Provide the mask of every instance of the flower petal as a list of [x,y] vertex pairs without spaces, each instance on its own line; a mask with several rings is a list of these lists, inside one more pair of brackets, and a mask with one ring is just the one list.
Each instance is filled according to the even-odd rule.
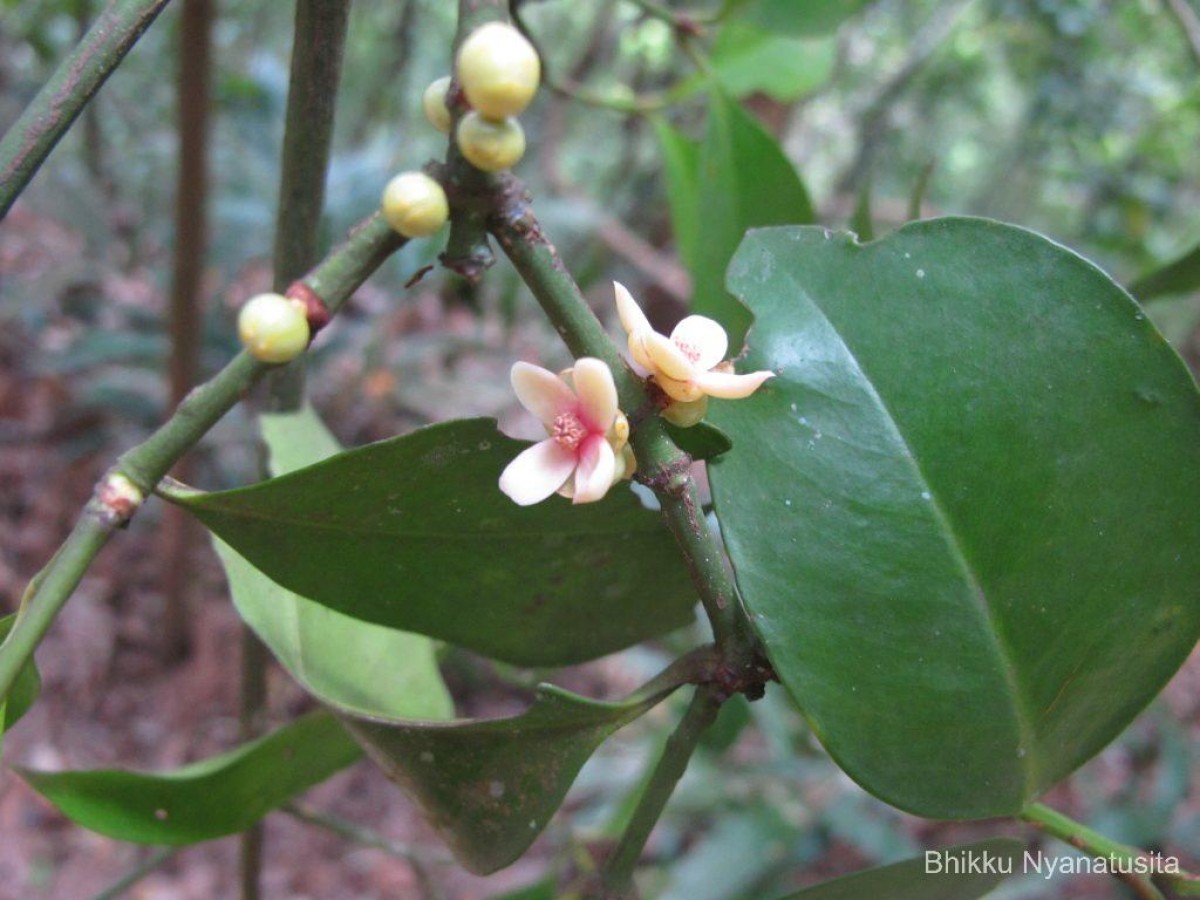
[[552,426],[555,419],[561,412],[573,409],[576,403],[576,397],[564,380],[548,370],[526,362],[518,362],[513,365],[510,376],[512,385],[518,399],[522,405],[548,427]]
[[499,489],[520,506],[532,505],[547,498],[565,483],[577,466],[578,460],[575,453],[548,439],[535,444],[523,451],[505,468],[499,480]]
[[701,398],[705,394],[694,381],[681,381],[669,378],[661,374],[654,375],[654,380],[663,391],[673,400],[687,402],[695,401]]
[[637,331],[654,330],[638,304],[627,289],[617,281],[613,283],[618,314],[624,330],[631,335]]
[[612,373],[608,365],[599,359],[586,357],[576,360],[573,372],[574,387],[580,403],[580,410],[585,423],[591,430],[605,433],[611,428],[618,411],[618,397]]
[[691,315],[686,317],[676,325],[671,334],[671,341],[681,347],[691,347],[697,354],[694,365],[699,371],[708,371],[724,359],[728,348],[728,338],[723,326],[708,317],[697,315]]
[[696,368],[679,347],[670,339],[660,334],[652,332],[644,335],[645,348],[656,370],[674,380],[683,381],[689,380],[697,374]]
[[578,463],[575,473],[574,495],[573,502],[577,504],[600,500],[613,484],[615,472],[615,456],[611,447],[601,435],[592,435],[580,445]]
[[635,369],[642,378],[652,373],[655,367],[645,348],[645,336],[654,332],[644,329],[629,333],[628,341],[628,349]]
[[695,384],[707,395],[720,398],[735,399],[747,397],[756,391],[765,381],[776,374],[767,370],[753,373],[740,375],[720,372],[705,372],[695,378]]

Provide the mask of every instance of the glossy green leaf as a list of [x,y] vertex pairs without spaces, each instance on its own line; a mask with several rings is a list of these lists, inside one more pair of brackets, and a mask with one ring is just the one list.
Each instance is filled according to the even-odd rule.
[[[237,611],[287,670],[304,688],[321,700],[365,714],[441,719],[453,716],[453,705],[438,670],[432,641],[426,637],[377,625],[339,613],[285,589],[256,569],[227,544],[214,536],[213,543],[226,572]],[[338,453],[338,444],[311,408],[294,413],[263,415],[259,423],[270,454],[271,473],[284,474]]]
[[121,840],[147,844],[184,845],[242,832],[271,810],[358,760],[362,751],[330,714],[317,710],[270,734],[223,754],[168,772],[151,774],[119,770],[48,772],[18,770],[28,783],[71,820],[88,829]]
[[[40,676],[32,658],[19,672],[8,695],[0,700],[0,749],[3,748],[3,734],[11,729],[35,702],[40,691]],[[0,644],[6,639],[16,619],[16,612],[0,618]]]
[[702,422],[686,428],[667,424],[666,429],[676,445],[689,454],[695,461],[706,461],[712,459],[729,450],[733,446],[730,438],[722,431],[706,422]]
[[656,117],[652,120],[662,153],[668,203],[671,215],[672,228],[680,258],[689,271],[695,272],[699,224],[699,185],[698,180],[700,145],[671,127],[665,120]]
[[792,102],[812,92],[827,82],[832,75],[836,58],[836,41],[831,37],[811,38],[776,32],[738,21],[731,21],[721,28],[712,51],[712,64],[717,80],[730,96],[740,98],[759,92],[783,103]]
[[539,685],[532,708],[518,716],[504,719],[434,723],[398,722],[362,717],[345,717],[345,724],[384,772],[418,803],[464,867],[478,874],[491,873],[515,861],[532,843],[554,814],[583,764],[610,734],[645,713],[687,679],[687,666],[674,666],[628,699],[617,703],[590,700],[549,685]]
[[750,320],[748,313],[725,291],[724,272],[746,229],[757,226],[806,223],[815,220],[809,196],[793,166],[773,138],[753,116],[716,90],[711,93],[707,131],[700,158],[698,192],[699,223],[696,260],[693,268],[693,310],[718,320],[730,334],[730,346],[736,353]]
[[766,30],[793,35],[824,35],[832,33],[845,21],[867,6],[871,0],[768,0],[744,0],[739,7],[739,17]]
[[1200,288],[1200,245],[1198,245],[1176,259],[1140,277],[1129,286],[1129,291],[1143,303],[1159,297],[1188,292]]
[[284,475],[332,457],[344,449],[310,405],[305,405],[297,412],[261,414],[258,418],[259,429],[264,443],[268,451],[268,468],[272,476]]
[[782,900],[953,900],[976,900],[985,896],[1012,874],[1021,872],[1025,845],[1013,838],[996,838],[932,851],[920,857],[852,874],[814,886],[790,895]]
[[527,509],[517,506],[497,489],[500,472],[527,445],[498,434],[491,419],[443,423],[345,453],[303,470],[239,490],[175,498],[250,562],[283,587],[344,614],[381,625],[440,638],[519,665],[563,665],[598,657],[689,623],[694,594],[672,539],[657,517],[621,485],[599,503],[574,506],[559,496]]
[[871,245],[817,228],[775,228],[749,234],[730,269],[730,285],[757,316],[745,368],[779,373],[750,399],[714,405],[710,415],[736,442],[710,469],[716,508],[742,591],[777,672],[831,754],[867,790],[903,809],[935,818],[1010,815],[1089,758],[1120,732],[1169,679],[1200,636],[1200,395],[1185,368],[1127,294],[1090,263],[1034,233],[984,220],[944,219],[912,224]]

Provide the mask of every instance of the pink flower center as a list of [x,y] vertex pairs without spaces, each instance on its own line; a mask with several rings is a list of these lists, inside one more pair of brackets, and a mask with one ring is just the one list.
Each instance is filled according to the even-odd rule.
[[701,354],[699,348],[692,344],[678,339],[674,339],[675,345],[691,363],[695,364],[699,361]]
[[562,412],[555,417],[550,436],[561,446],[569,450],[574,451],[588,434],[588,430],[578,416],[572,412]]

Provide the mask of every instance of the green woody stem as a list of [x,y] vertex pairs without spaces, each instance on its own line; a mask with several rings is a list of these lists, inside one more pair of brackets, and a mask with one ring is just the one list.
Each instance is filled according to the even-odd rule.
[[2,219],[67,129],[165,6],[168,0],[110,0],[97,18],[81,42],[74,48],[0,141],[0,219]]
[[598,889],[589,891],[585,896],[616,900],[629,896],[633,873],[646,843],[681,777],[685,772],[691,756],[703,735],[715,720],[724,699],[715,685],[701,685],[697,689],[685,714],[670,737],[632,816],[630,821],[612,855],[605,861]]
[[[182,455],[192,447],[244,394],[251,384],[272,366],[259,362],[243,351],[207,383],[190,392],[168,421],[144,442],[121,456],[100,482],[63,546],[31,583],[9,636],[0,647],[0,698],[7,695],[18,674],[111,534],[128,522],[140,504]],[[301,281],[305,287],[323,301],[331,314],[340,309],[371,272],[404,243],[377,212],[356,228],[349,238]]]
[[[1055,810],[1040,803],[1033,803],[1021,815],[1022,819],[1044,832],[1095,858],[1119,861],[1133,868],[1140,860],[1142,866],[1149,868],[1150,857],[1142,850],[1114,841]],[[1200,877],[1188,872],[1155,874],[1155,880],[1167,885],[1180,896],[1200,897]],[[1148,874],[1135,873],[1114,873],[1114,877],[1122,878],[1142,900],[1163,900],[1163,895],[1155,885]]]
[[493,233],[575,357],[590,356],[605,361],[613,371],[621,408],[629,412],[634,429],[631,441],[638,461],[638,478],[653,489],[662,507],[664,519],[678,542],[707,615],[724,662],[727,687],[732,692],[749,683],[763,683],[768,671],[757,639],[742,608],[720,544],[705,521],[696,484],[690,472],[691,458],[672,442],[659,416],[646,414],[653,408],[641,379],[631,370],[588,304],[529,208],[519,201],[519,187],[511,183],[504,188],[503,210],[491,221]]

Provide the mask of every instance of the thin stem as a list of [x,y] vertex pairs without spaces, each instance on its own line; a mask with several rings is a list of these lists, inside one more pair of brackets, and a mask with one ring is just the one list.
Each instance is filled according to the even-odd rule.
[[[170,408],[176,407],[198,380],[201,342],[201,294],[207,243],[209,111],[211,76],[211,38],[213,14],[212,0],[183,0],[179,37],[179,62],[177,96],[178,122],[178,161],[176,182],[174,260],[169,317],[170,353],[168,363]],[[165,511],[160,539],[161,571],[164,610],[162,621],[162,653],[167,660],[181,657],[187,649],[187,597],[193,581],[191,551],[195,533],[194,523],[183,510],[174,507]],[[190,477],[189,459],[182,459],[173,476],[185,481]]]
[[85,36],[61,64],[0,141],[0,220],[5,215],[59,140],[94,95],[165,6],[168,0],[115,0],[106,5]]
[[452,860],[449,855],[432,853],[392,841],[374,831],[332,814],[322,813],[297,803],[290,803],[280,810],[300,821],[328,831],[358,845],[379,850],[410,865],[422,887],[423,896],[432,900],[439,900],[443,895],[428,869],[427,862],[442,865],[450,864]]
[[[241,634],[241,658],[239,712],[239,734],[242,742],[248,742],[263,733],[265,726],[267,688],[266,671],[268,652],[256,635],[243,622]],[[239,880],[242,900],[256,900],[260,895],[260,882],[264,837],[263,824],[260,820],[241,834],[239,841]]]
[[[84,508],[70,536],[31,585],[12,629],[0,649],[0,697],[6,696],[26,662],[108,538],[131,518],[143,497],[149,494],[186,450],[190,450],[224,414],[238,402],[253,382],[271,367],[242,352],[206,384],[192,391],[168,420],[144,442],[121,456],[97,486],[96,494]],[[331,314],[340,309],[371,272],[406,242],[386,224],[381,214],[376,212],[354,230],[349,238],[301,281],[305,287],[323,301]]]
[[[1148,866],[1152,858],[1140,849],[1110,839],[1044,804],[1035,803],[1026,808],[1021,818],[1040,830],[1093,857],[1124,862],[1131,867],[1141,861],[1141,866]],[[1157,888],[1148,876],[1134,872],[1127,873],[1113,872],[1114,876],[1126,882],[1142,900],[1164,900],[1164,896]],[[1156,873],[1157,879],[1185,896],[1200,896],[1200,878],[1191,873]]]
[[[296,8],[273,259],[275,290],[282,291],[316,260],[336,106],[349,14],[349,0],[298,0]],[[240,731],[243,742],[257,738],[265,729],[268,651],[251,629],[242,623]],[[305,394],[305,360],[303,356],[269,373],[266,379],[269,409],[279,412],[295,411],[302,406]],[[255,900],[259,897],[264,838],[264,824],[261,820],[242,833],[240,844],[240,879],[242,900]]]
[[705,730],[714,722],[722,701],[720,690],[711,684],[698,687],[685,714],[670,737],[626,828],[614,852],[605,862],[600,874],[600,890],[592,892],[590,896],[612,900],[629,896],[634,869],[648,839],[685,770]]
[[1200,66],[1200,15],[1188,4],[1187,0],[1165,0],[1166,6],[1176,21],[1185,39],[1191,54],[1195,62]]
[[165,847],[157,850],[119,880],[95,896],[92,900],[116,900],[137,883],[163,865],[184,849],[183,847]]

